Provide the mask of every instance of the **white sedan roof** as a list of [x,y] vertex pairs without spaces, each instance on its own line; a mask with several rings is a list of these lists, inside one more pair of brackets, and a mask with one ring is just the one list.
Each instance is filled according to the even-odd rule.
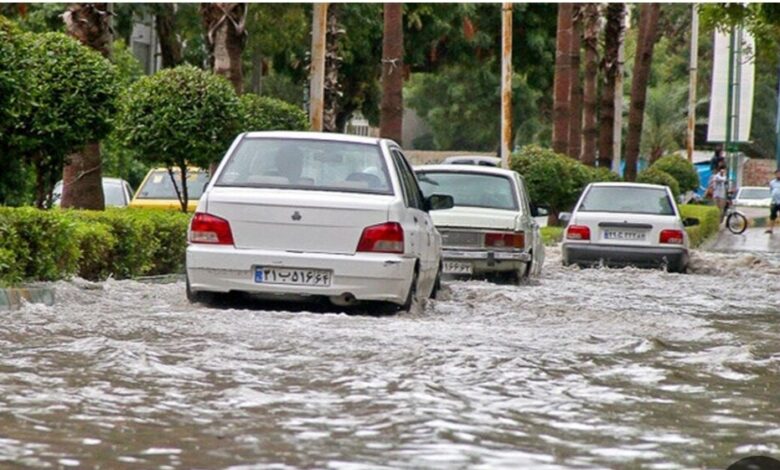
[[415,166],[414,171],[427,172],[431,171],[442,172],[475,173],[484,174],[488,174],[506,176],[511,176],[517,173],[513,170],[505,169],[497,167],[466,164],[437,164],[433,165],[429,165]]
[[263,137],[272,138],[295,139],[321,140],[328,141],[355,143],[370,144],[377,145],[382,139],[374,137],[369,137],[336,133],[314,132],[286,131],[257,131],[244,133],[246,138],[259,138]]

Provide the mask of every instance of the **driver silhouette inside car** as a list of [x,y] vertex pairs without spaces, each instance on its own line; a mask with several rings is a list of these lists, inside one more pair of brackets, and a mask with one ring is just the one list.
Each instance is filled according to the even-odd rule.
[[276,153],[275,158],[276,169],[271,172],[268,176],[286,177],[290,185],[310,184],[311,178],[302,178],[303,162],[304,154],[298,146],[290,145],[286,145],[279,148]]

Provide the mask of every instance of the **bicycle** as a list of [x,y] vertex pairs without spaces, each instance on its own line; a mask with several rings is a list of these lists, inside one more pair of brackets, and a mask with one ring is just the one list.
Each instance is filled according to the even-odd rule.
[[728,197],[724,215],[726,228],[732,233],[738,235],[744,233],[748,226],[748,219],[743,213],[737,210],[732,201],[732,197]]

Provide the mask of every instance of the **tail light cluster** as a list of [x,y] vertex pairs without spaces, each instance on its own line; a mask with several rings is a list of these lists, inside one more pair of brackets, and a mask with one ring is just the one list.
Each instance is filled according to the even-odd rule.
[[196,243],[222,245],[233,245],[234,242],[230,225],[228,221],[219,217],[205,213],[196,213],[191,221],[189,242]]
[[569,225],[566,230],[566,238],[570,240],[590,240],[591,236],[589,227],[584,225]]
[[403,229],[399,223],[395,222],[389,222],[385,223],[366,227],[363,231],[357,247],[357,252],[395,253],[398,254],[404,254],[404,234]]
[[489,232],[484,234],[484,245],[489,248],[504,249],[523,249],[525,245],[525,241],[524,232]]
[[682,230],[670,229],[665,229],[660,232],[659,241],[662,244],[683,244],[684,240],[684,234]]

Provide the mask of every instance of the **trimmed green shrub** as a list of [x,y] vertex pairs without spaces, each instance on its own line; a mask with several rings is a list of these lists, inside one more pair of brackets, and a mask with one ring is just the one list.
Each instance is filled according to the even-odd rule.
[[[184,173],[189,165],[205,168],[219,161],[238,132],[240,120],[239,101],[231,85],[225,78],[189,65],[161,71],[151,76],[140,78],[121,97],[116,126],[117,135],[122,136],[122,146],[137,159],[149,165],[157,165],[180,171],[184,180]],[[186,211],[187,201],[182,193],[182,212]]]
[[0,208],[0,226],[10,226],[14,230],[8,231],[14,235],[0,240],[0,247],[11,251],[15,256],[16,267],[12,268],[13,272],[0,272],[0,278],[17,278],[46,281],[61,279],[77,272],[79,253],[78,245],[75,241],[75,223],[55,211],[43,211],[28,207],[14,209],[8,208]]
[[678,182],[680,191],[684,192],[696,190],[699,186],[699,178],[698,173],[692,163],[685,158],[677,155],[668,155],[657,160],[651,167],[665,172],[672,176]]
[[186,214],[165,211],[115,208],[104,211],[55,210],[45,211],[27,208],[0,208],[0,285],[11,285],[26,281],[49,281],[67,278],[75,274],[86,279],[101,280],[111,276],[117,279],[149,275],[183,272],[186,243],[186,232],[190,217]]
[[240,111],[242,119],[240,126],[240,132],[253,131],[261,131],[282,130],[301,131],[308,130],[309,124],[307,115],[301,108],[281,100],[249,93],[240,96]]
[[667,186],[670,188],[675,198],[679,196],[680,192],[680,187],[676,179],[667,173],[654,167],[649,167],[638,174],[636,182],[640,183],[653,184]]
[[549,205],[554,214],[571,208],[576,202],[584,188],[591,182],[610,181],[619,181],[621,177],[605,168],[592,168],[564,155],[556,153],[552,150],[533,145],[524,147],[517,153],[512,156],[510,167],[522,175],[526,181],[531,199],[535,204],[543,203]]
[[550,226],[540,227],[540,232],[543,242],[547,246],[554,245],[561,241],[563,237],[564,228],[562,227]]
[[699,225],[685,228],[688,234],[691,247],[696,247],[700,245],[709,237],[718,232],[720,223],[720,210],[715,206],[687,204],[679,206],[680,212],[683,218],[691,217],[699,220]]

